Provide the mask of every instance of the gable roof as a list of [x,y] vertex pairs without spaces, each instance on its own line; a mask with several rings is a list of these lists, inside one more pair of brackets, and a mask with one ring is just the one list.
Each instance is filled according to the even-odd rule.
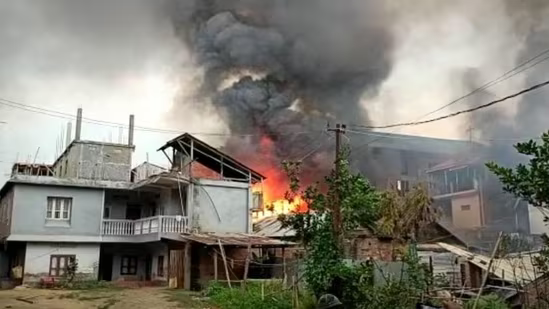
[[265,176],[228,155],[200,140],[188,133],[185,133],[167,142],[165,145],[158,149],[160,151],[170,147],[185,153],[190,153],[191,149],[191,144],[194,149],[194,161],[195,161],[215,171],[220,171],[222,165],[230,168],[223,169],[224,176],[228,178],[243,179],[243,175],[250,175],[253,183],[258,182],[266,178]]

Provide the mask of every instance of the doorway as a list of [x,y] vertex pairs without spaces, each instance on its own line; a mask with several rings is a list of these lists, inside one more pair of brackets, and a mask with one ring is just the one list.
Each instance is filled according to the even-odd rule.
[[99,266],[99,280],[110,281],[112,280],[113,260],[113,255],[102,252],[100,253]]

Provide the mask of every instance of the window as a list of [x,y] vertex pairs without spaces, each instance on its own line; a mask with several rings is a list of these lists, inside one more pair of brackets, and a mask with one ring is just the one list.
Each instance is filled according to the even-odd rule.
[[469,211],[470,209],[470,205],[461,205],[461,210],[464,211]]
[[164,256],[158,256],[157,265],[157,275],[161,277],[165,276],[164,275]]
[[46,218],[54,220],[68,220],[70,219],[72,203],[72,198],[58,197],[48,197],[47,202],[47,209]]
[[121,269],[120,271],[121,275],[136,275],[137,273],[137,257],[133,256],[123,256],[121,260]]
[[50,264],[49,275],[55,277],[59,277],[65,275],[70,264],[74,263],[76,260],[75,255],[51,255],[50,258]]

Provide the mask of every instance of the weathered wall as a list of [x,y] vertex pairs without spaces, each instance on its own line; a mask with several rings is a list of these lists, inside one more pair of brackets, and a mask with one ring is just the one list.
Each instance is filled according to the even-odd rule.
[[73,141],[66,152],[56,161],[53,168],[57,177],[68,178],[76,178],[102,180],[121,181],[130,181],[131,159],[133,148],[127,145],[95,142],[89,141]]
[[248,183],[244,183],[214,180],[199,179],[197,184],[194,187],[194,196],[195,214],[194,219],[198,220],[198,227],[203,232],[236,232],[245,233],[249,232],[251,219],[251,189]]
[[351,240],[350,247],[349,249],[351,257],[357,260],[369,260],[371,259],[381,261],[393,261],[397,257],[402,255],[404,248],[404,246],[398,242],[387,239],[380,239],[376,237],[358,237]]
[[[103,189],[91,189],[34,185],[17,184],[15,187],[15,193],[10,240],[33,241],[60,241],[59,237],[64,237],[63,241],[97,241],[89,236],[99,237],[103,204]],[[48,196],[67,197],[72,197],[72,209],[69,221],[46,220],[47,202]]]
[[0,239],[6,237],[10,234],[11,221],[11,217],[13,209],[14,190],[12,189],[7,192],[7,194],[0,199]]
[[431,153],[385,148],[378,148],[371,151],[369,160],[376,163],[370,166],[368,171],[364,171],[370,182],[379,189],[387,189],[392,186],[396,186],[396,180],[406,180],[411,182],[410,185],[418,181],[426,181],[426,176],[425,171],[429,168],[435,165],[443,162],[450,157],[443,154]]
[[469,228],[480,227],[482,224],[481,218],[481,214],[479,194],[475,191],[474,193],[465,195],[457,196],[452,198],[452,221],[454,227],[461,228]]
[[[167,245],[159,242],[153,243],[136,245],[130,244],[119,245],[115,248],[111,247],[108,252],[113,254],[112,277],[112,281],[121,280],[130,281],[141,280],[145,280],[146,276],[146,256],[152,256],[151,276],[151,280],[167,281],[168,263],[169,257]],[[136,256],[138,257],[137,266],[137,275],[121,275],[121,260],[124,255]],[[158,260],[158,256],[164,256],[164,276],[160,277],[157,273]]]
[[38,282],[40,278],[47,277],[49,273],[51,255],[75,255],[78,263],[77,278],[81,280],[97,280],[98,276],[99,256],[100,249],[99,244],[55,243],[37,243],[29,242],[26,246],[26,250],[24,268],[24,274],[23,283]]

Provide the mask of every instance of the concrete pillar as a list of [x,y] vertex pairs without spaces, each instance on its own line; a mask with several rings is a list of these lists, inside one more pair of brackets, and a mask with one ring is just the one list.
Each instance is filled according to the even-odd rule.
[[81,139],[81,135],[82,119],[82,108],[78,108],[77,113],[76,123],[75,134],[75,140],[78,141]]
[[134,115],[130,115],[129,118],[129,127],[128,140],[128,144],[129,146],[133,146],[134,132]]
[[66,138],[65,147],[68,147],[72,140],[72,124],[73,123],[69,122],[67,124]]

